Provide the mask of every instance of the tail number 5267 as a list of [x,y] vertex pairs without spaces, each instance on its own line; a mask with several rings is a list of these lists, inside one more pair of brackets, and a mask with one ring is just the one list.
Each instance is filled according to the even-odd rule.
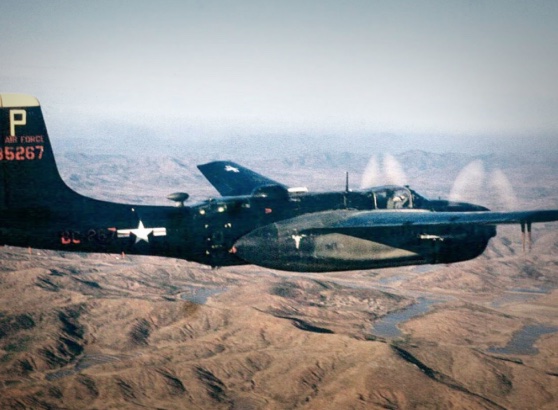
[[44,151],[44,145],[36,145],[34,146],[6,146],[0,149],[0,161],[22,161],[29,160],[42,159]]

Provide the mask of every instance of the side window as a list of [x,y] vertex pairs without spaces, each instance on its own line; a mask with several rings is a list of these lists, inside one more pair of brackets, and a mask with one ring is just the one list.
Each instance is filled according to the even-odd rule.
[[376,203],[377,208],[380,209],[386,209],[388,206],[388,198],[387,193],[384,189],[384,191],[380,191],[375,193]]

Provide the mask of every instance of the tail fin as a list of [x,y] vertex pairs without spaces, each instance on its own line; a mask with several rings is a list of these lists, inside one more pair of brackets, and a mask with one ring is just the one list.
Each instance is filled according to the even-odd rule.
[[50,208],[60,203],[74,194],[66,185],[61,178],[58,171],[44,121],[40,105],[37,99],[31,96],[18,94],[0,94],[0,209]]

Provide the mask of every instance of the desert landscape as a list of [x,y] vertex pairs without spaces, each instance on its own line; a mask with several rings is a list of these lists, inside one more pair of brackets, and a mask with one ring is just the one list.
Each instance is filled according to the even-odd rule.
[[[122,255],[68,253],[7,247],[0,248],[0,408],[5,409],[177,409],[450,409],[555,409],[558,405],[558,224],[538,224],[533,230],[533,249],[523,253],[519,226],[500,227],[485,254],[474,260],[457,264],[318,274],[289,273],[252,266],[214,269],[182,260]],[[461,155],[410,151],[395,156],[413,189],[428,197],[447,197],[465,167],[476,176],[472,180],[481,186],[463,188],[463,198],[496,209],[509,209],[510,202],[518,209],[558,208],[557,158],[553,155]],[[122,202],[167,204],[166,195],[176,191],[188,191],[194,201],[217,195],[194,165],[222,157],[170,156],[133,158],[124,156],[67,153],[57,157],[62,176],[72,188],[85,195]],[[307,185],[310,190],[343,190],[345,171],[350,172],[356,190],[371,154],[317,153],[288,159],[229,158],[291,186]],[[514,193],[493,183],[503,174],[512,182]]]

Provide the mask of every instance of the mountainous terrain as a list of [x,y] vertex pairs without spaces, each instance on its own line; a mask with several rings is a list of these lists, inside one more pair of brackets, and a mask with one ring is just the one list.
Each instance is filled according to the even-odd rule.
[[[537,225],[533,231],[533,250],[523,253],[519,226],[502,227],[481,258],[457,264],[318,274],[296,274],[249,266],[215,269],[181,260],[121,255],[67,253],[7,247],[0,248],[0,408],[29,409],[85,408],[338,409],[411,409],[415,408],[554,409],[558,404],[558,223]],[[395,157],[412,188],[429,197],[448,196],[460,174],[466,183],[469,166],[471,184],[463,183],[462,196],[479,195],[467,199],[497,209],[507,208],[511,184],[517,209],[558,208],[558,161],[527,156],[438,154],[412,150]],[[138,157],[68,153],[57,158],[64,180],[80,193],[101,199],[149,204],[170,204],[165,198],[170,192],[189,191],[194,201],[218,195],[194,166],[218,157],[184,156]],[[312,155],[276,159],[240,158],[240,163],[290,186],[307,186],[312,190],[344,190],[345,170],[350,172],[352,189],[357,189],[371,154],[316,153]],[[384,166],[387,157],[377,154],[379,181],[391,178]]]

